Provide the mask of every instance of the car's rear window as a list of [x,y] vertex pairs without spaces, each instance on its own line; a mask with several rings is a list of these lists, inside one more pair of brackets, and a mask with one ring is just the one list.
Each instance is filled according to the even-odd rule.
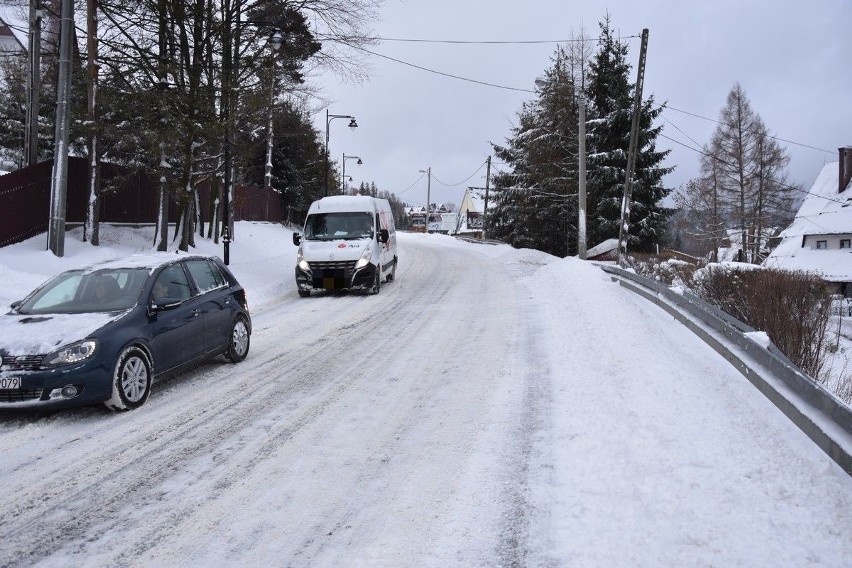
[[185,263],[194,280],[199,291],[202,293],[225,286],[225,280],[219,269],[215,264],[208,260],[200,259],[189,260]]

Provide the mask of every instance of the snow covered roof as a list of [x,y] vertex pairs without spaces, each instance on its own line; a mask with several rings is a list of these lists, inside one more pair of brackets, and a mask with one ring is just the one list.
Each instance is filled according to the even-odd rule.
[[326,213],[331,212],[347,212],[370,211],[376,210],[376,204],[380,201],[369,196],[358,195],[354,196],[340,195],[335,196],[328,196],[314,202],[309,209],[309,213],[320,212]]
[[27,26],[26,15],[23,8],[19,6],[14,6],[0,5],[0,48],[10,50],[26,49],[27,45]]
[[835,235],[852,234],[852,183],[841,192],[838,192],[839,178],[839,162],[832,162],[824,165],[791,225],[781,233],[782,242],[770,255],[764,263],[765,266],[818,273],[827,281],[840,282],[852,282],[852,249],[818,249],[804,246],[806,237],[810,235]]
[[590,258],[615,250],[618,248],[618,239],[607,239],[601,243],[587,250],[587,258]]

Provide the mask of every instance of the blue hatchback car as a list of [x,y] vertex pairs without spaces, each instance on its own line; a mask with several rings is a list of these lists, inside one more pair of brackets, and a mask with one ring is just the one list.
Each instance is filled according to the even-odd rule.
[[102,402],[111,410],[131,410],[147,402],[154,380],[221,354],[233,363],[244,360],[249,350],[251,325],[246,293],[229,269],[216,256],[137,255],[59,274],[13,305],[12,311],[0,317],[0,409],[39,406],[57,408]]

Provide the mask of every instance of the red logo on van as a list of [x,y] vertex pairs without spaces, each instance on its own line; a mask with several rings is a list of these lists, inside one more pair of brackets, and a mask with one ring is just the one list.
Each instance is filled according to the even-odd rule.
[[337,248],[345,248],[348,246],[344,243],[341,243],[337,245]]

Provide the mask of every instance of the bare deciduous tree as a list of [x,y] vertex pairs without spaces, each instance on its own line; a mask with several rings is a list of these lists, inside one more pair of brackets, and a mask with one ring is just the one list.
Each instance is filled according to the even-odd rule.
[[790,220],[792,204],[791,194],[798,189],[786,182],[786,168],[789,162],[789,157],[752,107],[742,87],[737,83],[730,91],[720,115],[719,123],[704,150],[701,160],[701,176],[692,183],[686,185],[678,203],[696,218],[696,223],[703,227],[704,237],[713,242],[714,258],[718,257],[718,249],[726,224],[735,227],[740,235],[739,260],[760,263],[770,229]]

